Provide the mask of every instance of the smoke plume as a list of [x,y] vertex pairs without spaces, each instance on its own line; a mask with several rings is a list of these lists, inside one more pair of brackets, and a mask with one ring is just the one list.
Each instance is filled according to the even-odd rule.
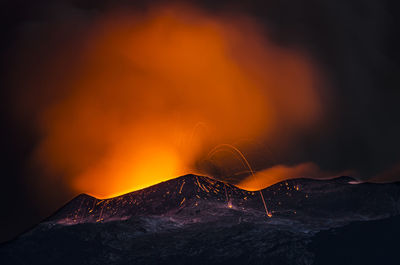
[[[67,45],[50,39],[46,58],[41,58],[42,70],[31,75],[21,82],[41,85],[33,94],[23,95],[24,112],[32,113],[34,122],[41,139],[34,153],[34,162],[47,178],[61,178],[73,191],[89,193],[99,197],[110,197],[148,186],[183,174],[192,173],[212,174],[208,167],[204,167],[204,161],[209,161],[221,171],[245,170],[232,152],[220,152],[219,157],[207,157],[209,151],[221,144],[231,144],[245,152],[248,160],[258,169],[265,167],[265,161],[256,162],[257,152],[265,142],[272,141],[280,143],[283,151],[290,143],[290,137],[313,126],[319,121],[323,112],[318,89],[321,83],[320,75],[309,56],[302,51],[280,47],[270,42],[265,29],[245,15],[210,14],[192,7],[168,6],[150,9],[146,12],[112,12],[97,16],[89,22],[85,22],[78,33],[71,37]],[[75,25],[62,25],[66,33]],[[251,144],[246,144],[246,139],[250,140]]]

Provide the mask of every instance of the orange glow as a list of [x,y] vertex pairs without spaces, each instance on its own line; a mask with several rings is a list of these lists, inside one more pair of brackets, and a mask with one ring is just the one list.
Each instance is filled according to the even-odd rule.
[[[303,163],[292,166],[280,165],[274,166],[270,168],[255,173],[254,177],[249,177],[237,185],[240,188],[245,189],[251,191],[256,191],[267,187],[275,184],[284,180],[296,178],[300,178],[305,177],[305,178],[324,179],[334,178],[335,177],[349,175],[354,175],[354,172],[348,171],[341,172],[337,174],[330,172],[323,171],[315,164],[311,162],[306,162],[308,163]],[[298,185],[293,189],[299,190]]]
[[277,183],[281,181],[286,179],[306,177],[317,177],[315,178],[326,176],[326,174],[321,171],[318,166],[313,163],[304,163],[299,165],[291,166],[279,165],[257,172],[254,177],[250,177],[241,182],[238,186],[243,189],[254,191],[259,190]]
[[[315,88],[315,72],[310,62],[299,52],[278,47],[268,41],[259,26],[249,18],[237,16],[233,19],[222,15],[215,17],[193,8],[175,7],[158,8],[143,14],[113,14],[101,18],[91,26],[81,48],[76,53],[78,62],[73,69],[60,69],[68,82],[54,81],[53,87],[67,86],[65,95],[55,104],[48,105],[40,115],[39,129],[44,137],[35,154],[36,161],[49,176],[63,176],[68,185],[77,192],[85,192],[100,198],[111,197],[142,188],[185,174],[199,172],[196,163],[205,158],[209,150],[221,143],[232,143],[243,138],[258,140],[278,138],[275,128],[284,123],[294,130],[308,126],[318,119],[321,108]],[[269,183],[274,183],[280,178],[277,172],[269,170]],[[254,188],[251,178],[249,182],[244,182],[243,187]]]

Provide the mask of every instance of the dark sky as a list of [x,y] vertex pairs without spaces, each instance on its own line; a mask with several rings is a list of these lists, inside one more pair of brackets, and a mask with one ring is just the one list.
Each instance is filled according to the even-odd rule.
[[[382,174],[390,180],[400,180],[400,142],[398,138],[400,134],[399,110],[400,88],[400,77],[399,2],[395,0],[324,0],[273,0],[265,1],[224,1],[191,1],[213,13],[222,10],[243,13],[252,16],[268,29],[270,39],[280,46],[300,48],[308,51],[327,75],[330,87],[336,92],[323,100],[333,110],[325,117],[329,122],[329,126],[322,126],[304,134],[299,134],[293,141],[296,147],[289,156],[285,154],[277,155],[278,163],[295,163],[303,161],[313,161],[326,171],[356,170],[362,178],[368,179]],[[125,8],[144,9],[149,5],[157,5],[159,1],[144,1],[134,6],[128,3],[140,1],[72,1],[22,1],[14,0],[1,3],[1,101],[1,132],[2,168],[0,242],[10,238],[38,222],[73,197],[73,193],[59,183],[55,183],[58,188],[37,200],[32,198],[31,184],[40,173],[28,165],[30,157],[38,142],[38,136],[33,125],[33,117],[26,114],[22,120],[15,115],[15,102],[11,99],[17,91],[24,94],[24,88],[16,87],[18,77],[12,69],[19,68],[27,55],[21,54],[21,46],[40,45],[43,36],[34,36],[32,42],[20,42],[27,24],[39,23],[49,28],[67,22],[75,21],[78,29],[70,34],[79,34],[79,27],[82,21],[90,21],[91,17],[114,8]],[[45,57],[47,47],[43,44],[39,49]],[[74,47],[69,47],[67,42],[66,47],[73,52]]]

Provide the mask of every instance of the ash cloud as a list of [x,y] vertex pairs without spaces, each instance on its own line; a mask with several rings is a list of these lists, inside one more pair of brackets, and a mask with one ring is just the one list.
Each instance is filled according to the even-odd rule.
[[[264,27],[271,42],[280,47],[304,52],[311,56],[325,81],[320,100],[324,110],[323,115],[316,125],[299,130],[286,123],[279,124],[279,134],[287,141],[266,140],[252,148],[244,144],[237,144],[242,148],[256,170],[267,173],[283,167],[294,174],[330,173],[335,174],[349,169],[357,171],[359,178],[379,180],[379,176],[390,176],[390,181],[399,180],[397,165],[400,160],[399,147],[400,123],[397,122],[399,110],[400,60],[398,32],[399,22],[395,12],[400,8],[396,1],[363,1],[359,0],[345,1],[277,1],[233,1],[192,1],[191,3],[207,10],[211,15],[222,11],[233,16],[242,12]],[[9,197],[16,193],[24,194],[13,205],[5,206],[11,217],[19,214],[16,209],[24,208],[26,221],[44,216],[74,195],[61,175],[39,189],[46,190],[46,195],[37,202],[33,200],[31,195],[35,180],[41,175],[39,168],[27,166],[42,137],[37,130],[37,118],[42,106],[49,106],[69,93],[63,73],[56,69],[64,68],[68,72],[75,72],[76,53],[86,42],[75,41],[83,38],[94,20],[106,12],[131,8],[146,13],[152,6],[164,1],[144,1],[133,5],[126,1],[10,1],[5,4],[7,12],[3,15],[2,70],[3,75],[2,104],[3,123],[2,140],[7,156],[5,160],[7,180],[2,196]],[[57,57],[58,61],[48,64],[45,58]],[[44,82],[40,78],[45,68],[48,79]],[[34,95],[41,93],[40,97],[19,97],[18,95]],[[245,174],[238,178],[231,177],[235,183],[240,182]],[[20,111],[20,106],[31,111]],[[30,80],[28,86],[24,80]],[[61,85],[55,89],[57,82]]]
[[[212,173],[194,166],[207,158],[207,152],[220,144],[238,142],[248,139],[260,142],[273,141],[281,144],[280,150],[290,149],[290,141],[296,133],[312,128],[318,123],[324,112],[319,101],[322,78],[308,55],[300,51],[271,44],[258,25],[248,16],[236,14],[236,19],[224,13],[210,15],[199,8],[176,5],[167,5],[150,9],[146,12],[113,10],[96,16],[76,30],[76,21],[40,27],[28,26],[23,43],[32,39],[32,33],[41,34],[40,43],[47,47],[20,47],[30,58],[27,64],[22,64],[17,75],[25,78],[17,81],[26,92],[16,92],[17,111],[23,115],[32,115],[34,126],[40,137],[33,155],[35,165],[50,179],[58,178],[72,190],[100,197],[114,196],[147,186],[188,173]],[[221,167],[230,169],[237,161],[231,153],[220,153],[229,165],[212,160]],[[240,150],[247,150],[247,160],[254,162],[253,146],[242,145]],[[264,168],[265,155],[261,153],[261,162],[253,166]],[[37,181],[40,185],[49,181],[45,178]],[[284,126],[289,126],[292,130],[284,131]],[[204,125],[204,129],[196,127],[200,123]],[[32,66],[39,61],[40,67]],[[47,58],[40,58],[45,53]]]

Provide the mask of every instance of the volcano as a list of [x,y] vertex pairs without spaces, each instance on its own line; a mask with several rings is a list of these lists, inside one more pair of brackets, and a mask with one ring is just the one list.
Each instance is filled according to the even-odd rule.
[[391,264],[397,260],[395,247],[400,236],[400,183],[377,184],[371,183],[359,183],[350,177],[341,177],[329,180],[293,179],[281,182],[262,190],[267,205],[272,214],[271,219],[267,215],[259,192],[247,191],[226,183],[202,176],[186,175],[137,191],[113,198],[103,200],[84,194],[79,195],[51,216],[26,233],[0,246],[0,263],[5,265],[12,264],[210,264]]

